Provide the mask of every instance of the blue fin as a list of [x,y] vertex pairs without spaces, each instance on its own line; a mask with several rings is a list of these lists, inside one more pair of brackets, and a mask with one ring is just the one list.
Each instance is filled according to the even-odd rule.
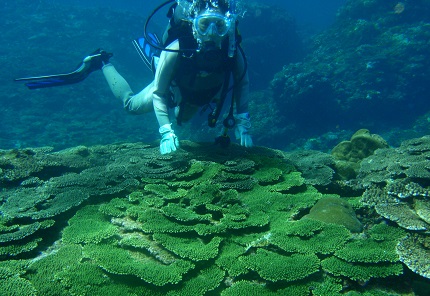
[[84,80],[90,73],[101,68],[102,64],[101,65],[102,61],[108,61],[112,54],[99,49],[83,60],[75,69],[75,70],[69,73],[31,77],[19,78],[13,80],[16,81],[26,81],[25,85],[30,89],[34,89],[52,87],[56,86],[67,85],[77,83]]
[[83,80],[88,76],[90,72],[83,62],[82,64],[78,66],[75,70],[69,73],[43,76],[34,77],[18,78],[14,81],[29,81],[25,85],[30,89],[44,88],[77,83]]
[[144,62],[151,71],[155,74],[156,63],[161,53],[161,50],[154,47],[153,45],[162,46],[160,41],[157,35],[153,33],[148,33],[147,36],[149,42],[143,37],[133,40],[132,42],[139,55]]

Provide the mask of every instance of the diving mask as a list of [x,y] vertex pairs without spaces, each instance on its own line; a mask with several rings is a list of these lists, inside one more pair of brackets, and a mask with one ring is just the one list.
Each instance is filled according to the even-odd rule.
[[232,22],[231,19],[219,13],[213,12],[206,12],[194,18],[193,24],[195,31],[201,36],[217,36],[222,37],[228,34],[230,30]]

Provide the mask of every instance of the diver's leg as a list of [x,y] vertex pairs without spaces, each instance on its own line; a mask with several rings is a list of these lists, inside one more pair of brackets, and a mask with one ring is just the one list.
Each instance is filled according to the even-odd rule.
[[140,114],[149,112],[153,111],[153,106],[152,99],[150,94],[150,90],[152,86],[152,83],[139,93],[135,95],[134,94],[126,80],[120,75],[112,64],[106,64],[102,69],[103,73],[114,96],[121,100],[123,103],[125,110],[131,113],[136,114]]

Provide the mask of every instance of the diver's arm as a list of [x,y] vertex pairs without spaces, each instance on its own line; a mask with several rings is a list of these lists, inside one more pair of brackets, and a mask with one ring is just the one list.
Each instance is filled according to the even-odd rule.
[[240,52],[236,55],[236,60],[235,65],[233,71],[233,75],[235,83],[234,93],[234,97],[236,104],[236,112],[235,119],[236,123],[235,128],[235,134],[241,145],[247,147],[252,147],[253,145],[252,137],[249,133],[249,129],[251,128],[251,124],[250,117],[248,112],[249,94],[249,82],[247,70],[245,63],[246,62],[242,51],[238,51]]
[[249,81],[247,68],[245,65],[245,60],[243,56],[241,51],[238,51],[236,58],[235,65],[233,70],[234,84],[235,85],[234,90],[234,97],[236,104],[236,113],[239,114],[248,112],[249,92]]
[[[163,51],[160,57],[156,71],[153,86],[153,104],[156,117],[160,126],[160,127],[171,123],[168,115],[168,102],[170,94],[170,88],[172,81],[174,77],[174,73],[178,54],[177,52],[171,52]],[[179,49],[179,45],[177,40],[170,45],[166,48],[173,49]]]
[[[160,125],[159,132],[161,136],[160,149],[161,154],[167,154],[176,151],[179,146],[179,141],[172,128],[168,114],[168,102],[170,94],[170,87],[175,74],[176,63],[178,55],[178,52],[171,52],[163,51],[160,57],[156,71],[153,86],[153,91],[152,93],[154,110],[159,124]],[[173,49],[179,49],[178,41],[176,41],[167,47]]]

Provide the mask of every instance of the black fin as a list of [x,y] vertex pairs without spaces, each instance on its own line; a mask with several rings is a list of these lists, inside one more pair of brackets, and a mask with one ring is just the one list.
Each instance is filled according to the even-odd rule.
[[73,71],[69,73],[49,75],[33,77],[29,77],[21,78],[14,79],[14,81],[29,81],[25,85],[30,89],[34,89],[51,87],[72,84],[77,83],[84,80],[90,73],[96,70],[101,69],[102,62],[107,62],[112,55],[111,53],[107,53],[98,49],[90,55],[86,57],[80,65]]

